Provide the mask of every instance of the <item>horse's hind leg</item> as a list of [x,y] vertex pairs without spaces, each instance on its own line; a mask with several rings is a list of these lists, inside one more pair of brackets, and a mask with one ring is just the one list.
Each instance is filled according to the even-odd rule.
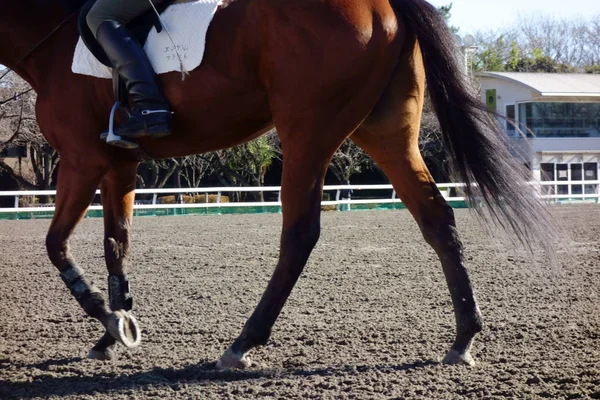
[[378,164],[389,178],[397,193],[416,220],[426,240],[433,248],[439,256],[453,302],[457,328],[456,340],[443,362],[451,364],[462,363],[473,364],[470,349],[474,336],[482,329],[482,320],[463,259],[462,246],[458,236],[453,210],[440,193],[422,158],[418,146],[418,141],[421,113],[423,104],[424,82],[420,52],[416,49],[413,56],[408,56],[399,63],[393,80],[379,104],[371,115],[350,138],[366,151]]
[[[105,230],[104,237],[105,259],[109,275],[108,280],[109,303],[112,311],[124,310],[129,313],[132,309],[132,297],[130,293],[127,275],[127,261],[129,249],[129,231],[132,223],[135,192],[135,183],[137,163],[113,164],[101,183],[101,189]],[[113,348],[117,340],[107,331],[100,340],[93,348],[87,356],[91,358],[105,360],[115,358]],[[130,334],[129,341],[134,342],[139,341],[139,332],[135,329],[126,332]]]

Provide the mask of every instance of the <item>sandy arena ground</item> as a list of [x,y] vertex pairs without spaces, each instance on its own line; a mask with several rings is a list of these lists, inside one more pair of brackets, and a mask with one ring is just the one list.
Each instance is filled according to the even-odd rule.
[[[103,332],[100,324],[86,317],[70,295],[45,255],[44,238],[49,221],[0,221],[0,399],[24,398],[109,399],[256,399],[357,399],[420,398],[427,399],[504,398],[600,399],[600,209],[596,206],[562,206],[551,210],[571,239],[565,239],[557,268],[548,265],[540,253],[532,260],[526,252],[490,237],[466,210],[457,210],[458,223],[466,249],[466,255],[486,325],[472,350],[478,364],[475,368],[439,365],[454,338],[454,321],[450,299],[441,268],[407,211],[324,213],[322,237],[275,327],[269,346],[255,350],[252,359],[261,365],[248,371],[226,372],[216,371],[213,364],[234,339],[259,300],[274,267],[277,258],[281,215],[267,215],[141,218],[135,219],[131,270],[135,312],[144,332],[142,347],[128,351],[120,347],[115,363],[86,360],[86,353]],[[103,259],[101,219],[83,220],[72,240],[74,255],[97,284],[105,291],[106,275]]]

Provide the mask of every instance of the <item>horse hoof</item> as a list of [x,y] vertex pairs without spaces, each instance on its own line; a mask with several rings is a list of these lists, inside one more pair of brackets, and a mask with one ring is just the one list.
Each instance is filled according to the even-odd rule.
[[114,351],[114,350],[107,348],[103,351],[91,349],[89,352],[86,358],[91,359],[103,361],[112,361],[116,359],[116,355]]
[[221,370],[244,369],[251,367],[252,363],[250,359],[244,355],[240,353],[236,353],[229,347],[222,356],[216,363],[216,367]]
[[469,351],[467,352],[461,353],[456,350],[451,349],[442,362],[443,364],[452,365],[460,365],[475,366],[475,362]]
[[108,332],[120,343],[129,348],[134,348],[140,345],[141,341],[141,333],[136,319],[128,313],[122,310],[116,311],[111,314],[108,321],[107,328]]

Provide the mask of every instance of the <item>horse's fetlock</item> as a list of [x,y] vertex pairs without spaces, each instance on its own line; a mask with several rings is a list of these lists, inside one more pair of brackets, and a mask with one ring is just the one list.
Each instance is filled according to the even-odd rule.
[[90,316],[101,321],[109,314],[109,310],[106,307],[105,300],[102,294],[93,286],[86,292],[82,298],[78,300],[83,310]]
[[243,348],[244,352],[248,348],[252,348],[256,346],[263,346],[267,344],[272,332],[270,327],[267,326],[267,324],[253,324],[251,323],[245,327],[244,331],[241,336],[243,338],[242,342],[244,343]]
[[251,340],[254,345],[260,346],[264,346],[267,344],[269,339],[271,335],[271,331],[270,329],[268,330],[261,330],[253,333],[251,336],[249,334]]
[[457,327],[458,334],[464,336],[472,336],[482,331],[484,326],[482,317],[477,307],[475,309],[469,312],[457,313],[456,317]]

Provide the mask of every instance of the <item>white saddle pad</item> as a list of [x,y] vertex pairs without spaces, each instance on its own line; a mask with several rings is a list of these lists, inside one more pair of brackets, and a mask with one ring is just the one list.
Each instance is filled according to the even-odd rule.
[[[156,73],[161,74],[174,71],[181,72],[179,56],[186,71],[191,71],[200,65],[205,51],[205,43],[207,30],[221,0],[195,0],[195,1],[171,5],[161,15],[163,22],[170,34],[171,38],[164,29],[159,34],[154,27],[150,32],[144,48]],[[80,37],[75,50],[72,67],[74,73],[109,79],[112,78],[111,69],[100,63],[88,49]]]

